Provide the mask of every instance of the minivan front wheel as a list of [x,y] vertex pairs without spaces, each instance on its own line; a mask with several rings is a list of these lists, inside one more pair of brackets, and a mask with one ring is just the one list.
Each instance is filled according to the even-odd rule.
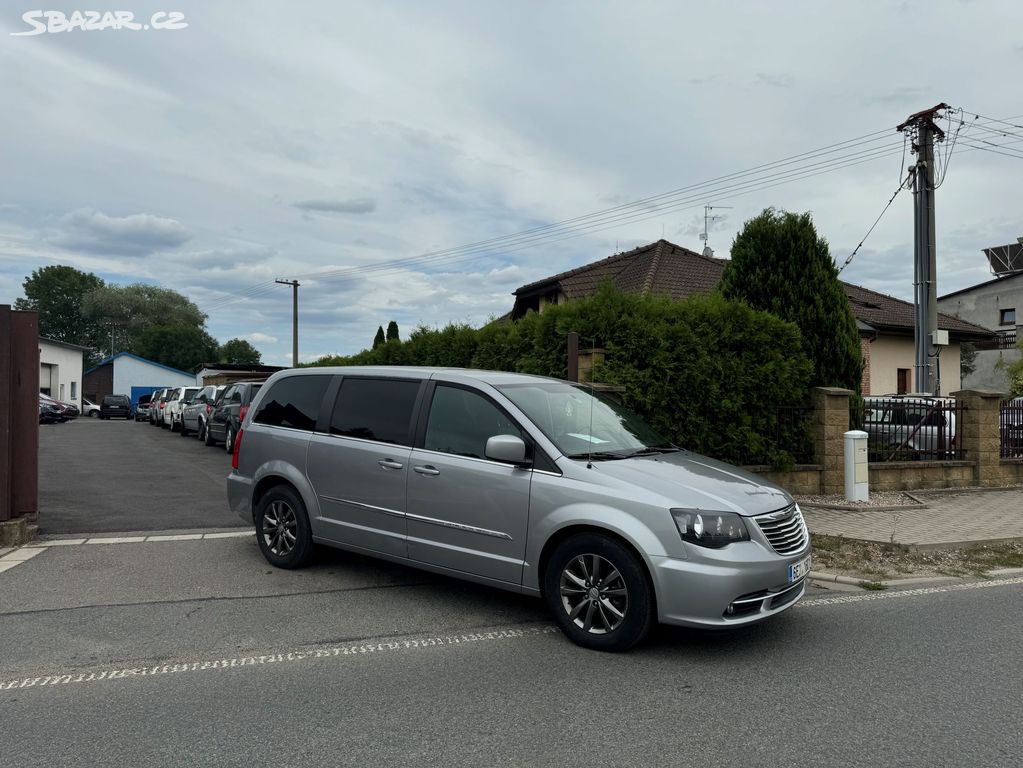
[[295,491],[286,486],[277,486],[266,493],[258,502],[256,518],[256,531],[259,547],[269,563],[279,568],[294,569],[304,566],[310,559],[312,552],[312,542],[307,514],[303,503]]
[[650,587],[642,564],[634,554],[616,539],[595,532],[571,536],[559,545],[550,558],[544,576],[544,595],[549,608],[563,632],[575,643],[591,649],[610,651],[625,651],[640,642],[649,630],[653,620],[653,601]]

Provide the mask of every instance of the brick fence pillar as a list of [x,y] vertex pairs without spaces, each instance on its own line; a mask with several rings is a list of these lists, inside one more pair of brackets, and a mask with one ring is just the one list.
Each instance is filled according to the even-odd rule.
[[825,494],[844,494],[844,433],[849,430],[851,390],[833,387],[814,387],[812,391],[812,403],[814,410],[813,435],[815,462],[822,467],[821,492]]
[[1006,397],[1004,393],[981,390],[962,390],[951,394],[964,405],[965,410],[962,414],[962,423],[956,425],[956,436],[957,444],[962,447],[967,460],[975,463],[975,480],[978,486],[997,486],[1003,484],[1004,480],[1000,460],[1000,403]]

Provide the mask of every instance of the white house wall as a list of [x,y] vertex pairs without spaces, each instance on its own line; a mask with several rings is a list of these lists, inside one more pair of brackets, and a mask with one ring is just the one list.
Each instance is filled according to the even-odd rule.
[[81,408],[83,369],[83,354],[81,350],[76,350],[39,340],[40,362],[40,389],[46,388],[47,381],[51,381],[50,396],[63,402],[72,403]]
[[196,376],[178,373],[151,363],[126,356],[116,358],[113,362],[113,393],[130,395],[133,387],[171,387],[196,385]]

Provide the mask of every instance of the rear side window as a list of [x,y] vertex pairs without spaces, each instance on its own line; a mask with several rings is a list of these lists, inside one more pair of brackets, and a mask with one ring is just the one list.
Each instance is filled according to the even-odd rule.
[[420,383],[416,381],[346,378],[342,382],[332,415],[330,429],[332,434],[411,446],[412,418]]
[[331,377],[326,375],[308,375],[306,376],[292,376],[276,382],[264,398],[253,420],[256,423],[312,431],[315,427],[318,413]]
[[227,390],[223,399],[224,404],[231,404],[233,403],[240,404],[242,400],[241,390],[236,385]]

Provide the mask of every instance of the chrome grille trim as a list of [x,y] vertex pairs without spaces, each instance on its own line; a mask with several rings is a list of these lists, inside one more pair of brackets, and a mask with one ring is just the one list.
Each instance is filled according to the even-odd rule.
[[795,503],[784,510],[752,518],[777,554],[784,555],[793,554],[800,551],[806,546],[808,535],[802,516]]

